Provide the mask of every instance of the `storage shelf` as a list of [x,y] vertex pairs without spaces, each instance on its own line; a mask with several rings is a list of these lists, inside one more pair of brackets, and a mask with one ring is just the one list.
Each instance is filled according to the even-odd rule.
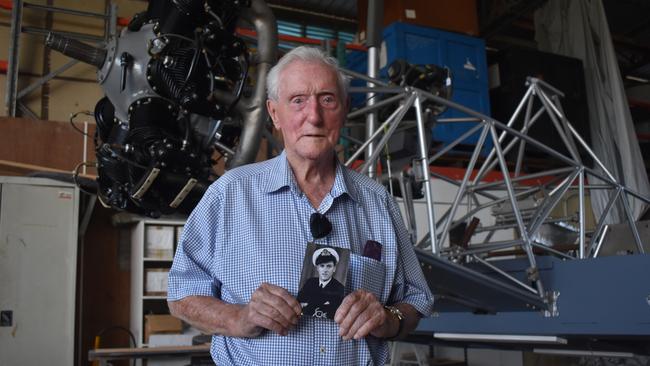
[[144,300],[166,300],[168,296],[164,295],[145,295],[141,297]]
[[[131,218],[136,224],[131,231],[131,317],[130,326],[136,338],[138,347],[146,346],[147,342],[144,335],[145,323],[145,315],[152,314],[169,314],[166,295],[146,295],[153,292],[162,293],[166,290],[160,282],[164,280],[165,272],[169,270],[173,262],[173,253],[185,222],[181,220],[158,220],[147,218]],[[150,277],[156,274],[155,279]],[[135,364],[142,365],[139,361]]]
[[160,258],[148,257],[144,257],[142,260],[146,262],[172,262],[173,260],[173,258]]

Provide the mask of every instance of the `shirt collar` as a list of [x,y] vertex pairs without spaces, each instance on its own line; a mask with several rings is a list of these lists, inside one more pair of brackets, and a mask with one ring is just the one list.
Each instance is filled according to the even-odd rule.
[[336,172],[335,181],[331,191],[331,195],[335,198],[340,196],[346,193],[353,201],[358,202],[358,196],[354,185],[350,183],[352,182],[349,176],[349,172],[341,162],[336,158]]
[[[279,190],[285,187],[289,187],[294,194],[299,194],[300,190],[296,182],[288,161],[286,157],[286,152],[283,150],[281,154],[274,159],[268,172],[267,184],[262,190],[267,193],[271,193]],[[349,173],[345,168],[341,162],[336,159],[336,170],[334,183],[330,193],[333,198],[346,194],[356,201],[358,196],[356,190],[350,180]]]
[[329,277],[331,278],[326,281],[322,281],[319,277],[319,285],[322,287],[324,287],[328,285],[333,277]]
[[273,159],[270,169],[268,171],[268,178],[266,181],[266,187],[263,187],[263,191],[267,193],[271,193],[279,190],[284,187],[289,187],[294,192],[299,192],[296,182],[286,157],[286,153],[284,149],[280,155]]

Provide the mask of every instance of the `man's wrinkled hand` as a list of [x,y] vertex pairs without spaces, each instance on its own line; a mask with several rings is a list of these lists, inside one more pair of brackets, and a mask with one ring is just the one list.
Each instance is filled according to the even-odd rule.
[[285,289],[268,283],[262,283],[252,295],[249,303],[241,308],[239,316],[240,330],[240,336],[245,337],[255,337],[261,334],[265,329],[273,331],[281,335],[286,336],[290,328],[297,325],[302,310],[300,305],[294,297]]
[[390,319],[382,304],[377,299],[374,294],[363,289],[359,289],[351,293],[344,298],[334,317],[335,322],[339,325],[339,334],[344,340],[355,339],[360,339],[370,334],[374,336],[381,337],[385,336]]

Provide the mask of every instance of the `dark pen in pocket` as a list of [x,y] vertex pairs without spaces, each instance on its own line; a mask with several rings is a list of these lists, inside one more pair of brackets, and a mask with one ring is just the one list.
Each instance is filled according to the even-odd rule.
[[369,258],[379,261],[381,261],[382,244],[376,241],[372,240],[368,240],[365,244],[364,248],[363,249],[363,256]]

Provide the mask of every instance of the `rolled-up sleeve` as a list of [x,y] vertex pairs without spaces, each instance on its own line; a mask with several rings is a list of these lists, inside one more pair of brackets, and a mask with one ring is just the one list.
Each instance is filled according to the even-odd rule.
[[219,196],[209,189],[189,217],[182,232],[168,277],[168,301],[176,301],[192,295],[219,297],[221,284],[214,274],[215,246],[215,234],[219,224],[221,213]]
[[397,204],[390,198],[388,205],[397,240],[397,255],[396,272],[392,290],[389,299],[389,303],[407,303],[411,305],[421,314],[425,317],[431,316],[433,309],[434,299],[423,273],[416,255],[409,235],[404,224]]

